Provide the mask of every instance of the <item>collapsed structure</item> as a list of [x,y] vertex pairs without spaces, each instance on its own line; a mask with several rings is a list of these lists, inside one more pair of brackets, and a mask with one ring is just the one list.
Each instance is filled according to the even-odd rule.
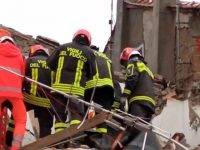
[[[198,131],[198,127],[200,126],[200,116],[199,107],[200,103],[199,96],[200,92],[199,73],[200,69],[199,62],[199,36],[200,38],[199,29],[199,14],[200,4],[195,2],[191,3],[181,3],[177,5],[171,1],[167,5],[167,9],[160,11],[162,12],[167,11],[167,15],[162,17],[167,17],[166,22],[162,24],[164,31],[160,31],[162,40],[166,34],[171,34],[171,36],[167,36],[167,41],[165,45],[161,39],[160,43],[162,46],[158,47],[163,50],[159,52],[154,51],[152,34],[154,30],[153,23],[153,0],[126,0],[124,1],[118,1],[118,7],[117,22],[109,42],[111,50],[108,53],[113,60],[117,62],[120,52],[126,45],[137,46],[142,43],[144,43],[146,60],[155,71],[163,75],[164,77],[157,75],[155,81],[155,85],[156,97],[158,101],[157,106],[157,115],[161,114],[162,110],[166,105],[168,100],[173,97],[179,100],[184,100],[189,99],[190,124],[192,128]],[[29,46],[35,44],[41,44],[53,51],[59,44],[59,43],[51,39],[41,36],[37,36],[35,40],[31,35],[25,35],[13,29],[0,25],[3,27],[11,31],[18,46],[22,49],[25,56],[27,55],[28,49]],[[119,73],[119,66],[114,65],[115,75],[119,80],[123,81],[123,75]],[[176,51],[177,49],[175,37],[179,37],[178,52]],[[176,15],[178,9],[179,20],[176,22]],[[161,59],[151,60],[155,55]],[[179,29],[178,36],[174,30]],[[161,66],[153,66],[158,63]],[[124,33],[129,33],[128,36]]]
[[[178,96],[174,96],[175,99],[185,102],[188,100],[189,115],[191,127],[198,132],[199,132],[198,128],[200,124],[199,106],[199,82],[200,78],[199,74],[200,70],[200,59],[199,55],[200,45],[200,19],[199,15],[200,9],[200,3],[196,2],[188,2],[172,0],[164,0],[160,1],[150,0],[125,0],[123,1],[118,1],[116,25],[113,30],[107,46],[112,50],[108,53],[113,61],[116,63],[122,49],[127,46],[133,47],[137,47],[142,43],[144,46],[144,51],[145,59],[153,71],[164,76],[170,82],[169,84],[175,91]],[[120,71],[120,64],[114,63],[115,72]],[[172,92],[170,92],[171,96],[176,94]]]

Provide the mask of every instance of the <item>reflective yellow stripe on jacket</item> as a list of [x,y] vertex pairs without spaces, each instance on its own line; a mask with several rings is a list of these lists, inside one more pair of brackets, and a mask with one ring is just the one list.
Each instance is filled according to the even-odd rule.
[[76,73],[74,77],[74,83],[72,84],[68,84],[62,83],[61,77],[63,65],[64,65],[64,56],[63,56],[59,58],[58,64],[58,68],[57,70],[55,79],[55,83],[53,83],[52,88],[56,88],[55,89],[63,92],[66,93],[74,95],[84,96],[84,92],[85,88],[80,86],[80,84],[82,77],[82,70],[84,66],[84,62],[82,60],[78,60],[76,69]]
[[55,83],[57,83],[57,85],[60,81],[61,76],[61,72],[64,64],[64,56],[60,56],[62,57],[59,57],[58,64],[58,66],[56,74]]
[[[153,80],[154,76],[150,69],[142,62],[137,62],[137,68],[139,72],[147,71],[146,72],[152,77]],[[135,64],[131,64],[129,65],[133,65]]]
[[108,59],[105,54],[104,54],[100,52],[96,53],[97,56],[100,56],[105,58],[106,60],[106,66],[107,64],[106,68],[103,69],[108,69],[109,76],[108,74],[107,77],[100,78],[100,77],[102,74],[102,68],[99,67],[103,67],[99,64],[98,66],[98,61],[96,61],[96,74],[93,78],[93,79],[86,82],[86,87],[84,88],[88,89],[96,87],[100,87],[106,85],[113,87],[113,83],[111,69],[111,61],[109,60]]
[[96,128],[96,132],[104,134],[107,133],[107,128]]
[[80,95],[83,96],[84,94],[84,90],[86,90],[82,87],[80,87],[76,86],[78,87],[68,84],[64,84],[58,83],[60,84],[53,84],[52,87],[53,88],[57,90],[61,91],[65,93],[71,93],[76,95]]
[[74,83],[74,86],[80,87],[80,83],[82,75],[82,71],[84,64],[84,62],[80,60],[78,60],[76,71]]
[[136,97],[132,97],[129,101],[129,103],[131,103],[135,101],[141,101],[142,100],[147,101],[153,104],[154,106],[155,104],[154,98],[153,100],[151,97],[145,96],[134,96]]
[[76,119],[70,121],[70,125],[76,125],[81,123],[81,121]]
[[91,80],[86,83],[86,89],[92,88],[96,85],[98,87],[100,87],[104,85],[109,85],[113,87],[113,81],[109,78],[106,78],[102,79],[95,79]]
[[58,122],[54,124],[55,131],[56,133],[60,131],[64,130],[64,129],[69,127],[69,124],[61,122]]
[[23,94],[24,96],[24,98],[26,102],[37,106],[43,107],[50,108],[51,106],[50,100],[46,98],[36,97],[36,96],[25,93]]
[[[31,71],[32,75],[31,75],[33,80],[37,81],[38,79],[38,68],[32,68],[32,73]],[[31,82],[31,89],[30,93],[34,95],[36,95],[37,89],[37,83],[33,82]]]
[[130,95],[131,93],[131,91],[127,89],[124,89],[123,93]]

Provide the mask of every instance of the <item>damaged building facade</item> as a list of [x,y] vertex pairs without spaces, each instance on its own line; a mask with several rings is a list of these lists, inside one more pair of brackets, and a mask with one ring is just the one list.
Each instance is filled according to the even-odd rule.
[[[179,96],[174,98],[174,104],[181,108],[179,109],[190,113],[184,113],[186,119],[179,124],[188,123],[188,127],[192,128],[193,135],[187,135],[189,140],[196,136],[199,137],[200,127],[200,74],[200,3],[194,2],[182,2],[176,3],[176,0],[164,0],[160,1],[150,0],[119,0],[117,4],[117,21],[108,44],[111,50],[108,54],[110,55],[111,59],[115,62],[114,67],[116,74],[121,71],[119,61],[120,52],[126,47],[137,47],[142,44],[144,45],[144,53],[145,59],[154,72],[163,76],[169,81],[169,83],[174,85],[176,92]],[[184,129],[182,125],[182,129],[189,133],[189,129]],[[167,109],[163,112],[167,114],[167,111],[171,111]],[[169,105],[174,106],[171,101]],[[159,121],[154,121],[158,124],[159,124]],[[177,101],[176,100],[180,101],[180,105]],[[181,124],[180,126],[176,128],[181,128]]]
[[[198,58],[200,52],[198,45],[200,37],[200,3],[184,2],[179,3],[179,22],[176,21],[176,4],[169,1],[169,2],[166,6],[165,10],[161,11],[163,14],[167,13],[163,21],[162,19],[163,24],[160,24],[160,28],[164,28],[163,35],[158,38],[164,38],[163,41],[160,41],[163,46],[158,48],[163,48],[167,47],[167,53],[161,49],[159,49],[160,52],[155,52],[154,47],[154,42],[155,30],[153,8],[153,0],[126,0],[122,1],[118,1],[117,16],[117,20],[116,25],[114,29],[114,33],[111,39],[112,46],[111,47],[112,51],[111,56],[112,59],[118,59],[120,54],[121,50],[127,46],[137,47],[141,44],[144,44],[145,50],[145,58],[149,65],[155,73],[161,74],[171,81],[175,79],[176,72],[183,71],[178,75],[177,80],[184,80],[190,74],[195,72],[199,72],[198,66],[200,57]],[[177,53],[176,39],[177,35],[176,30],[176,24],[179,24],[179,49],[179,53]],[[114,65],[115,70],[120,70],[119,64]],[[179,62],[175,59],[180,58]],[[166,55],[160,54],[162,52]],[[176,71],[177,67],[180,69]]]
[[[181,2],[179,5],[179,19],[177,25],[177,9],[174,0],[168,0],[169,4],[165,4],[165,9],[159,11],[163,12],[163,16],[159,16],[165,18],[161,24],[163,30],[160,31],[157,36],[160,38],[160,45],[156,45],[158,50],[155,50],[155,46],[154,39],[156,26],[154,26],[154,15],[153,0],[118,0],[117,13],[117,21],[109,42],[111,50],[108,53],[113,61],[114,68],[116,72],[121,72],[119,61],[120,51],[127,46],[137,47],[141,44],[144,44],[144,54],[146,60],[155,73],[161,74],[169,81],[176,83],[176,87],[183,95],[182,97],[178,97],[175,99],[190,99],[187,101],[170,101],[169,105],[171,106],[171,109],[165,109],[164,107],[163,115],[168,115],[168,112],[173,110],[174,112],[185,109],[190,112],[189,114],[185,113],[181,114],[181,117],[177,114],[178,120],[180,120],[180,124],[177,128],[187,128],[180,125],[187,122],[192,128],[192,135],[186,135],[188,139],[192,139],[192,136],[196,138],[200,137],[200,134],[198,135],[200,123],[200,83],[199,85],[200,77],[200,49],[199,45],[200,33],[200,3],[195,3]],[[36,44],[41,44],[51,50],[54,50],[59,44],[57,41],[41,36],[34,38],[30,35],[25,35],[11,28],[0,25],[0,27],[3,27],[11,31],[18,46],[22,49],[24,54],[28,55],[29,46]],[[163,126],[161,125],[163,117],[162,113],[158,118],[154,120],[155,125],[160,125],[159,127],[168,130]],[[179,30],[179,38],[177,38],[177,26]],[[186,118],[189,117],[189,120],[181,118],[183,116]],[[170,91],[162,95],[167,95]],[[176,132],[171,129],[171,133]],[[171,117],[169,116],[163,116],[166,118]],[[177,39],[178,41],[178,48],[177,48]],[[187,129],[187,133],[191,131]],[[172,99],[170,97],[165,99]],[[186,130],[182,131],[186,133]]]

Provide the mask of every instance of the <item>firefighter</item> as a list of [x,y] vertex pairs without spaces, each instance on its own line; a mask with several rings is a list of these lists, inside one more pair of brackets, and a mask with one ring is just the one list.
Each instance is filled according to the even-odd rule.
[[22,81],[23,81],[22,77],[20,77],[3,69],[4,68],[8,69],[19,74],[24,74],[24,63],[21,51],[15,44],[14,40],[12,39],[11,34],[10,32],[4,29],[0,28],[0,67],[2,67],[0,70],[0,106],[5,105],[2,103],[8,103],[11,105],[12,109],[11,109],[15,125],[13,133],[14,132],[12,141],[11,150],[16,150],[20,148],[25,133],[26,117],[26,111],[23,100],[22,89]]
[[[46,89],[41,87],[37,84],[33,82],[25,82],[24,87],[24,95],[26,107],[28,111],[30,110],[34,110],[34,114],[38,119],[40,129],[39,136],[41,138],[51,134],[51,128],[53,124],[53,116],[51,112],[51,106],[50,101],[48,98],[50,91]],[[46,61],[49,55],[49,50],[41,45],[32,45],[34,46],[30,46],[29,53],[29,57],[26,61],[25,75],[30,78],[36,81],[44,84],[48,86],[51,86],[51,77],[52,73],[48,66]]]
[[[120,62],[125,68],[126,66],[126,73],[125,88],[124,88],[122,96],[121,101],[125,104],[124,102],[128,101],[129,105],[128,112],[133,115],[140,117],[146,121],[149,122],[151,121],[151,118],[154,113],[155,105],[154,95],[153,84],[154,75],[153,74],[147,66],[143,56],[141,55],[139,51],[133,48],[127,47],[122,52],[120,58]],[[140,131],[133,127],[131,127],[121,134],[121,141],[120,139],[121,144],[125,147],[140,133]],[[119,148],[119,145],[116,146]]]
[[[91,46],[91,49],[94,50],[94,53],[96,57],[96,71],[97,73],[93,76],[92,80],[87,81],[86,85],[85,96],[85,100],[89,102],[92,100],[96,103],[100,104],[104,108],[108,110],[110,110],[114,100],[114,90],[112,74],[111,60],[103,53],[99,51],[99,48],[95,46]],[[97,143],[100,144],[95,146],[99,147],[104,147],[104,149],[109,145],[106,145],[104,138],[105,140],[107,132],[107,127],[105,123],[102,124],[96,127],[96,133],[90,136],[90,140],[97,144]]]
[[[62,45],[55,50],[49,58],[48,61],[49,67],[55,72],[55,76],[54,81],[52,85],[52,88],[74,96],[78,98],[83,98],[85,89],[85,85],[86,81],[92,77],[96,73],[95,66],[95,57],[92,51],[89,46],[91,43],[91,35],[87,30],[81,29],[76,32],[73,37],[72,42]],[[81,103],[71,99],[67,98],[60,94],[56,93],[52,93],[54,100],[52,100],[53,105],[55,108],[57,113],[56,117],[56,121],[54,126],[55,128],[55,132],[61,131],[69,125],[75,125],[79,124],[84,114],[84,105]],[[70,112],[69,121],[67,124],[66,122],[68,111]]]

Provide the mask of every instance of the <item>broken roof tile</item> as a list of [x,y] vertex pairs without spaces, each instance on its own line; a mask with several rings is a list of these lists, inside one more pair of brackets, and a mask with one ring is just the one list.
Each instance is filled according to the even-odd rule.
[[[140,6],[145,7],[153,7],[153,1],[155,0],[137,0],[133,1],[129,0],[125,0],[125,4],[126,3],[130,5]],[[180,7],[184,9],[200,9],[200,3],[198,2],[193,1],[191,2],[180,1]],[[170,6],[173,7],[177,7],[175,6]]]

